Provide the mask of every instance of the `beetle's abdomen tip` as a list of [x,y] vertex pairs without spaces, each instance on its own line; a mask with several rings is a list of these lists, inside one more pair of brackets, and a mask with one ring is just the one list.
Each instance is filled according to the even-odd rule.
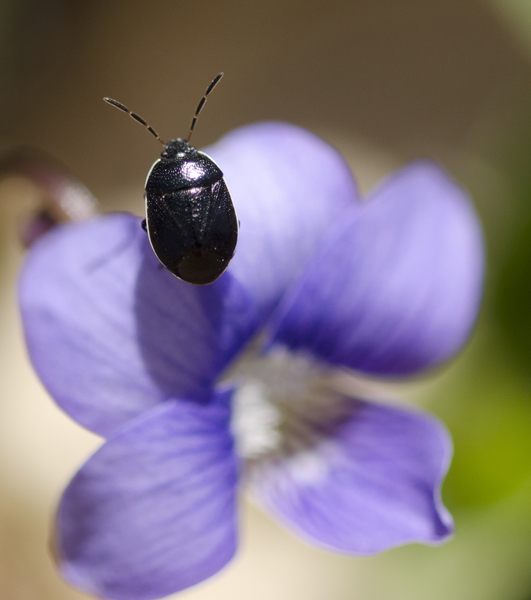
[[196,285],[207,285],[212,283],[218,279],[226,269],[231,260],[223,257],[213,249],[208,247],[203,247],[198,249],[190,249],[182,258],[179,262],[176,269],[171,271],[179,278],[189,283]]

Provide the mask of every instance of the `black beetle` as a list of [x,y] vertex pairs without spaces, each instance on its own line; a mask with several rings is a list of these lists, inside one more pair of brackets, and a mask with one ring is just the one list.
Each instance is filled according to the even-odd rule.
[[105,101],[125,112],[149,130],[166,148],[149,171],[145,185],[146,219],[141,225],[147,231],[152,248],[162,265],[179,278],[194,285],[206,285],[214,282],[225,270],[233,257],[237,242],[239,224],[231,197],[218,165],[208,156],[188,144],[200,113],[209,95],[224,74],[220,73],[208,87],[195,112],[187,139],[178,138],[165,143],[152,128],[140,117],[115,100],[104,97]]

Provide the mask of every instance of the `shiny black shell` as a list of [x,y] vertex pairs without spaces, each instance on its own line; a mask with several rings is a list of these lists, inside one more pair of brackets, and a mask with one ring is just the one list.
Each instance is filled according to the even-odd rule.
[[153,250],[162,264],[178,278],[195,285],[206,285],[215,281],[226,269],[234,254],[238,237],[238,221],[232,200],[220,169],[210,157],[190,146],[184,139],[170,140],[148,174],[145,187],[146,215],[146,227]]

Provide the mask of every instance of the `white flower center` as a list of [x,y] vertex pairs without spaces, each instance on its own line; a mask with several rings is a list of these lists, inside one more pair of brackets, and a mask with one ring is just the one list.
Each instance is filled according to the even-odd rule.
[[335,453],[337,448],[333,440],[333,430],[353,409],[353,401],[337,388],[338,372],[306,355],[292,353],[283,348],[277,348],[264,355],[250,353],[243,357],[232,374],[231,381],[237,385],[233,400],[231,428],[236,441],[236,450],[239,456],[244,459],[247,473],[252,476],[257,468],[281,460],[285,468],[297,473],[297,478],[312,481],[325,475],[331,452]]

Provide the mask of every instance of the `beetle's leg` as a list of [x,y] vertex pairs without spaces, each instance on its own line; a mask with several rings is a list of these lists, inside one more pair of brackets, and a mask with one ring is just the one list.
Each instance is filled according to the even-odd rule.
[[143,219],[141,223],[141,226],[143,230],[147,233],[147,226],[146,219]]

